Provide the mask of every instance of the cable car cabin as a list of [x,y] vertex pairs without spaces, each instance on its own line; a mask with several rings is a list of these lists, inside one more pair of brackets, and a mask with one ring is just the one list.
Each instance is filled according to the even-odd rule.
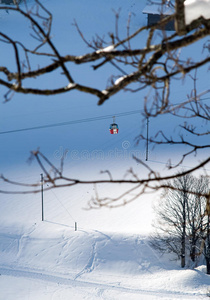
[[112,123],[114,124],[111,124],[109,129],[111,134],[118,134],[119,128],[117,124],[116,123]]

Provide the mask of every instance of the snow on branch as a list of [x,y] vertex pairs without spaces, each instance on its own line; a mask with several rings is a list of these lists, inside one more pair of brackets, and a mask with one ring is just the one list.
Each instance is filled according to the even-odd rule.
[[208,27],[209,29],[210,25],[210,0],[176,0],[176,9],[175,24],[176,30],[179,35],[183,35],[195,28],[197,28],[202,25]]
[[208,19],[210,19],[210,0],[187,0],[184,2],[185,12],[185,21],[186,25],[188,25],[199,18],[202,17],[207,20]]

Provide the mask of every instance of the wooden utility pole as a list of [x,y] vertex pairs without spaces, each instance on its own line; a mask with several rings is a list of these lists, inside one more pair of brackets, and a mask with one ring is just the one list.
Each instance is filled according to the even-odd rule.
[[148,161],[148,143],[149,129],[149,117],[147,117],[147,126],[146,124],[147,129],[147,133],[146,146],[146,161]]
[[42,221],[44,221],[44,208],[43,193],[43,185],[44,183],[43,178],[43,174],[41,174],[41,197],[42,211]]

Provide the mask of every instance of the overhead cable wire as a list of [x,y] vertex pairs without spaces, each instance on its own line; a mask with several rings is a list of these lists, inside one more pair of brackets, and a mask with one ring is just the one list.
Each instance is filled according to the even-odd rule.
[[[112,115],[108,115],[96,117],[81,119],[70,121],[63,122],[59,123],[55,123],[37,126],[24,128],[16,129],[5,131],[1,131],[0,134],[7,134],[20,132],[36,130],[48,128],[64,126],[77,124],[89,122],[98,121],[112,118],[113,117],[113,113]],[[121,117],[130,115],[137,114],[144,112],[144,109],[140,109],[142,110],[137,110],[131,111],[115,114],[115,117]],[[199,100],[205,100],[210,99],[210,98],[203,98]],[[174,105],[178,105],[182,103],[175,103],[177,104],[172,104]]]
[[[19,132],[35,130],[47,128],[63,126],[77,124],[83,123],[96,121],[100,120],[109,119],[113,117],[113,113],[112,115],[108,115],[96,117],[89,118],[76,120],[50,124],[43,125],[32,127],[17,129],[6,131],[4,131],[0,132],[0,134],[6,134]],[[121,113],[115,114],[116,117],[120,117],[134,114],[138,114],[142,112],[142,110],[134,110],[136,111],[132,111]]]

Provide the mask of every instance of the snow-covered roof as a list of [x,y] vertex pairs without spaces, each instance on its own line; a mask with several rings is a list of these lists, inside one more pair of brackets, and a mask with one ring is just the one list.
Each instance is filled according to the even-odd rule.
[[[193,20],[195,20],[201,16],[202,16],[206,19],[210,19],[210,0],[187,0],[184,2],[185,8],[185,18],[186,24],[190,24]],[[149,4],[144,8],[142,12],[145,14],[156,14],[160,15],[161,14],[166,15],[170,15],[174,13],[174,11],[173,7],[169,4],[162,6],[161,1],[158,5],[158,3],[153,4]]]
[[174,11],[172,7],[170,7],[167,5],[162,6],[161,2],[160,4],[152,4],[148,5],[144,8],[142,12],[146,14],[156,14],[160,15],[161,14],[166,15],[170,15],[174,13]]

